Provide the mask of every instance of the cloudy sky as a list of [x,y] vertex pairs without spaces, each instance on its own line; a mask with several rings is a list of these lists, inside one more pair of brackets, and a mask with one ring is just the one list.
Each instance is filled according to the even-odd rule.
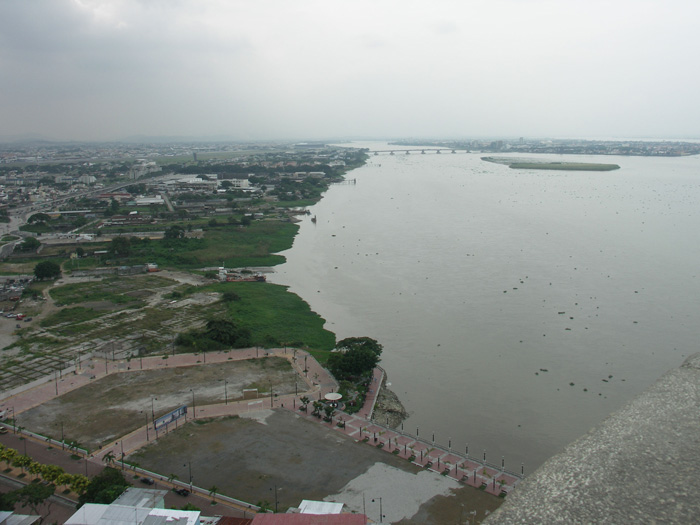
[[32,134],[58,140],[111,140],[134,136],[223,136],[233,139],[304,139],[357,137],[635,137],[700,138],[700,2],[694,0],[176,0],[0,0],[0,139]]

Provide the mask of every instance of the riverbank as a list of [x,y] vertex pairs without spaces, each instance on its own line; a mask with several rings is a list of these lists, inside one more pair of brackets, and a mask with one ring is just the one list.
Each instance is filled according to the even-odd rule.
[[409,417],[409,414],[395,393],[387,387],[386,372],[379,390],[378,395],[373,414],[373,420],[386,425],[392,428],[397,428],[403,421]]

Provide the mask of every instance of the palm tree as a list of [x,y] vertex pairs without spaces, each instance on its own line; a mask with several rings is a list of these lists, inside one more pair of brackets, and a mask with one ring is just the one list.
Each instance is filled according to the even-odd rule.
[[209,490],[209,495],[212,496],[212,503],[216,503],[215,502],[216,493],[218,492],[218,487],[215,485],[213,485]]
[[335,408],[334,407],[330,405],[326,405],[323,409],[326,415],[327,416],[323,419],[328,422],[332,421],[333,416],[335,412]]
[[103,462],[108,465],[113,466],[116,460],[116,457],[112,451],[110,451],[104,455],[102,459]]

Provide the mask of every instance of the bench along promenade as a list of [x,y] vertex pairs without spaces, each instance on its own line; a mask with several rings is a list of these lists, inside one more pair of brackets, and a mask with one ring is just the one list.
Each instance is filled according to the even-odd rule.
[[[301,408],[303,404],[302,399],[323,400],[326,394],[338,391],[338,383],[327,370],[320,365],[312,355],[303,350],[288,348],[263,349],[249,348],[203,354],[182,354],[111,361],[107,359],[90,357],[57,374],[4,393],[4,398],[0,400],[0,408],[15,421],[20,418],[22,413],[64,394],[90,384],[109,375],[134,371],[186,367],[210,364],[273,357],[286,358],[303,382],[302,390],[291,394],[261,394],[258,398],[203,405],[195,404],[194,394],[183,418],[156,430],[152,421],[114,440],[94,451],[72,448],[71,453],[82,455],[86,463],[101,466],[105,464],[105,456],[116,459],[114,463],[154,478],[173,488],[184,487],[206,496],[209,491],[125,464],[124,458],[166,433],[176,431],[186,420],[240,415],[260,410],[289,410],[301,417],[325,426],[330,431],[341,433],[355,440],[381,449],[422,467],[498,496],[506,496],[523,478],[523,472],[518,473],[506,470],[504,460],[498,465],[486,462],[486,458],[469,455],[468,447],[462,452],[452,448],[451,441],[446,447],[425,438],[383,425],[372,418],[384,372],[380,367],[376,368],[363,406],[355,415],[338,410],[329,421]],[[19,426],[5,422],[0,424],[32,440],[51,443],[67,450],[65,443],[41,436]],[[248,512],[257,510],[256,506],[220,495],[221,502]]]

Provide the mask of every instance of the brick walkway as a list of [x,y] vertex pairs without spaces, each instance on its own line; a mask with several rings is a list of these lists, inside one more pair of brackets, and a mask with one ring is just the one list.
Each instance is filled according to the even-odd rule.
[[[204,418],[237,415],[261,409],[282,408],[293,411],[303,417],[369,445],[380,447],[419,466],[447,476],[496,495],[510,492],[522,477],[466,455],[459,454],[405,433],[376,423],[370,420],[385,372],[380,368],[375,369],[364,406],[358,413],[351,415],[338,411],[330,423],[298,409],[301,405],[300,398],[306,396],[313,400],[321,400],[326,393],[338,391],[338,383],[307,351],[289,349],[250,349],[202,354],[178,354],[165,359],[161,356],[139,358],[128,361],[108,361],[101,359],[90,359],[82,362],[74,373],[64,374],[53,381],[29,388],[2,401],[0,408],[21,413],[69,391],[79,388],[112,373],[126,373],[130,370],[152,370],[275,356],[288,359],[295,370],[307,382],[307,390],[296,395],[292,394],[250,400],[193,407],[188,407],[189,417]],[[88,460],[103,466],[103,457],[110,452],[117,458],[129,455],[156,437],[156,430],[151,425],[140,428],[92,454]],[[159,429],[157,435],[177,429],[179,422],[164,431]]]
[[[330,423],[312,415],[310,409],[306,413],[296,409],[296,413],[308,420],[317,422],[332,430],[348,435],[357,441],[366,442],[368,446],[380,447],[387,452],[410,461],[416,465],[462,482],[473,487],[482,488],[487,492],[495,495],[508,494],[520,481],[522,477],[474,458],[466,456],[419,439],[406,433],[370,421],[357,414],[350,415],[343,412],[337,412]],[[292,407],[286,406],[290,411]]]

